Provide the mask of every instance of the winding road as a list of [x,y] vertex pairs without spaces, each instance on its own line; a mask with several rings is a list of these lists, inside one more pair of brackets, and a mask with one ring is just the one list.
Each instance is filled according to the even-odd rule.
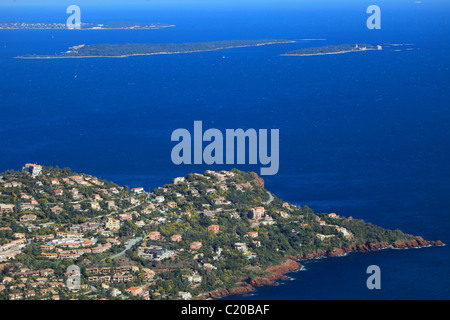
[[114,259],[123,255],[124,254],[135,245],[140,241],[142,240],[142,237],[137,237],[137,238],[130,240],[125,244],[125,249],[122,251],[108,258],[113,259]]
[[269,200],[267,202],[263,202],[264,205],[268,205],[269,204],[274,200],[274,196],[268,191],[266,191],[269,196]]

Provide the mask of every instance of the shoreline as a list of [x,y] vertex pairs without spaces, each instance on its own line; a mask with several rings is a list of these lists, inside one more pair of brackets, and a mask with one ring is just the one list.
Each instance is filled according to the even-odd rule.
[[279,281],[289,279],[285,274],[296,271],[301,270],[303,266],[299,262],[289,258],[285,258],[287,259],[282,263],[266,269],[265,271],[270,273],[262,277],[259,277],[252,279],[248,282],[244,282],[239,286],[229,289],[219,289],[205,293],[203,293],[204,299],[219,299],[227,296],[238,295],[246,294],[254,291],[256,287],[259,287],[273,285],[277,285]]
[[143,53],[141,54],[129,54],[114,56],[87,56],[89,55],[83,56],[56,56],[58,55],[50,56],[52,55],[44,56],[18,56],[13,59],[70,59],[93,58],[124,58],[138,56],[144,56],[174,54],[199,53],[197,52],[208,52],[238,48],[252,47],[256,47],[274,44],[281,44],[294,43],[297,41],[289,40],[288,41],[278,42],[272,42],[250,45],[246,45],[226,47],[201,50],[186,51],[166,52]]
[[379,51],[381,50],[373,49],[368,49],[364,50],[352,50],[342,51],[332,52],[320,53],[302,54],[290,54],[288,53],[282,54],[279,56],[314,56],[325,55],[342,54],[356,52],[375,51]]
[[100,31],[109,30],[154,30],[167,28],[176,27],[176,25],[169,25],[165,26],[146,27],[138,28],[90,28],[78,29],[58,28],[0,28],[0,31],[9,30],[17,30],[21,31],[26,30],[67,30],[74,31],[72,30],[81,31],[93,31],[102,30]]
[[322,250],[317,250],[306,254],[300,255],[296,255],[292,256],[288,255],[287,258],[303,261],[313,259],[328,257],[340,257],[352,252],[368,252],[380,250],[385,249],[399,249],[418,248],[422,248],[434,246],[444,246],[446,245],[439,240],[435,241],[431,241],[425,240],[420,236],[416,236],[411,240],[404,240],[395,242],[390,244],[386,242],[373,243],[369,243],[361,245],[355,245],[350,247],[336,248],[329,252]]
[[269,274],[265,276],[256,278],[244,283],[234,288],[228,289],[219,289],[209,292],[203,294],[204,299],[219,299],[227,296],[248,294],[254,291],[257,287],[277,285],[278,281],[285,280],[289,278],[286,274],[292,272],[302,270],[303,266],[300,262],[316,259],[320,259],[328,257],[342,257],[347,255],[352,252],[369,252],[387,249],[403,249],[415,248],[417,249],[436,246],[440,247],[446,245],[439,240],[433,241],[424,240],[420,235],[411,240],[398,241],[394,243],[390,244],[386,242],[374,243],[369,243],[361,245],[355,245],[350,247],[336,248],[329,252],[322,250],[316,250],[306,254],[296,255],[285,255],[286,260],[282,263],[266,269]]

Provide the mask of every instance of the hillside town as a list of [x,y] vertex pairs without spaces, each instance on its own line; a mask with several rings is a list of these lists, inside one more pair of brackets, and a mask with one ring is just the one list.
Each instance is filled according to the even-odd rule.
[[[282,201],[266,190],[262,179],[255,174],[236,170],[219,172],[211,171],[174,178],[172,182],[151,191],[139,186],[133,187],[121,186],[90,175],[74,173],[68,168],[46,167],[36,164],[27,164],[19,171],[10,170],[0,174],[0,299],[18,300],[23,299],[49,299],[56,300],[79,299],[207,299],[215,289],[239,287],[255,278],[267,276],[266,269],[282,263],[289,254],[306,254],[316,249],[329,250],[372,240],[363,236],[366,224],[359,220],[341,217],[335,213],[315,214],[310,208]],[[381,239],[410,239],[408,235],[376,227]],[[72,285],[70,279],[79,279],[78,285]]]

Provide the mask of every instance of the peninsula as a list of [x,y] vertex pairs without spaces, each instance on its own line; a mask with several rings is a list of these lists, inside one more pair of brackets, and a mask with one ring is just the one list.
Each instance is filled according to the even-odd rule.
[[[139,187],[122,186],[87,174],[75,173],[69,168],[47,167],[35,164],[27,164],[20,170],[10,170],[0,174],[0,299],[18,300],[25,299],[51,299],[55,300],[84,299],[143,299],[148,300],[171,299],[195,299],[218,298],[225,295],[251,292],[255,286],[268,285],[285,278],[284,273],[299,269],[301,260],[323,256],[337,256],[352,251],[367,251],[385,248],[399,248],[444,245],[439,241],[430,241],[395,230],[388,230],[364,221],[331,213],[314,213],[311,208],[283,201],[265,189],[263,180],[257,174],[237,170],[188,174],[152,191]],[[66,280],[73,276],[79,276],[82,283],[72,284]]]
[[27,55],[16,57],[24,59],[40,59],[63,58],[83,58],[106,57],[124,57],[148,55],[169,54],[188,53],[210,51],[230,49],[234,48],[258,46],[273,44],[292,43],[296,41],[281,39],[262,39],[260,40],[240,40],[218,41],[190,43],[164,43],[160,44],[144,43],[110,44],[79,45],[70,47],[68,51],[55,55]]
[[312,56],[317,55],[338,54],[354,52],[361,52],[373,50],[383,50],[381,45],[374,46],[367,44],[344,44],[342,45],[332,45],[326,46],[305,48],[288,52],[281,56]]
[[[149,23],[127,22],[108,22],[104,23],[81,23],[80,28],[82,30],[96,30],[119,29],[157,29],[171,27],[175,27],[175,25],[168,24],[162,23]],[[24,22],[4,21],[0,21],[0,30],[35,30],[64,29],[68,29],[65,23],[32,22]]]

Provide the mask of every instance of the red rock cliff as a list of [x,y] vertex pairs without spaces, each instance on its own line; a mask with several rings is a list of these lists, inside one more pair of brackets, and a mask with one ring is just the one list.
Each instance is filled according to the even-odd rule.
[[229,289],[219,289],[205,294],[205,298],[210,298],[217,299],[225,296],[239,294],[243,294],[251,292],[256,287],[266,285],[275,285],[276,281],[286,279],[285,273],[288,273],[297,270],[301,268],[301,264],[299,262],[289,259],[288,258],[285,262],[280,265],[276,266],[266,269],[269,274],[267,276],[261,277],[256,278],[249,281],[251,283],[243,283],[239,286],[235,288]]
[[291,259],[287,259],[283,264],[273,267],[269,268],[266,270],[269,274],[266,276],[253,279],[250,282],[251,285],[256,287],[266,285],[275,285],[276,281],[283,280],[287,278],[284,274],[297,270],[301,269],[301,264],[298,262]]
[[440,240],[434,241],[429,241],[425,240],[421,237],[416,236],[413,240],[405,240],[397,241],[392,244],[386,242],[374,243],[369,243],[347,247],[340,248],[336,248],[330,251],[320,250],[313,251],[303,255],[287,256],[288,258],[296,260],[306,260],[314,258],[318,258],[326,256],[341,256],[347,253],[352,252],[366,252],[390,247],[391,248],[397,248],[401,249],[408,248],[413,248],[428,246],[430,245],[441,246],[444,244]]

